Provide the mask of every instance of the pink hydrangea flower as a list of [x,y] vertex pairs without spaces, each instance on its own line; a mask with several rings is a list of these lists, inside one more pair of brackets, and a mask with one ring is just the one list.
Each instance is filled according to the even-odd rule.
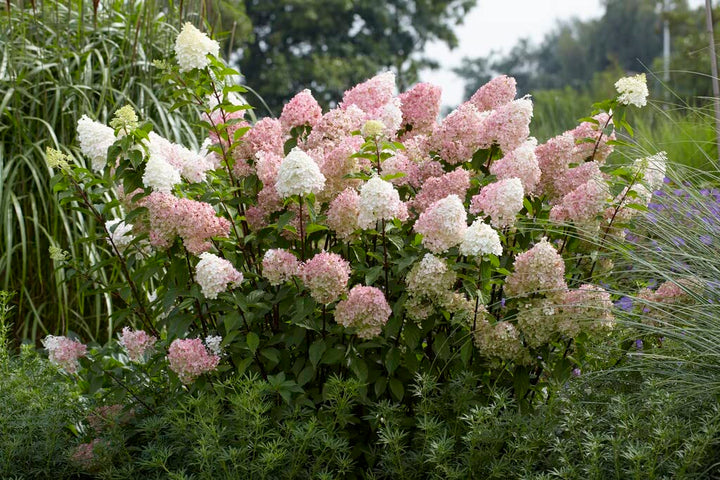
[[348,188],[341,193],[330,203],[327,215],[327,226],[335,232],[340,239],[346,239],[351,237],[353,233],[359,228],[358,221],[360,196],[353,188]]
[[552,207],[550,214],[550,220],[557,222],[562,222],[571,221],[579,223],[586,223],[595,220],[603,211],[609,194],[609,190],[606,182],[601,178],[592,178],[579,186],[571,192],[565,195],[560,203]]
[[419,176],[419,168],[418,164],[409,159],[405,152],[401,151],[397,151],[394,155],[384,160],[381,165],[381,175],[384,177],[392,175],[403,174],[403,175],[389,180],[393,185],[400,186],[410,184],[418,184],[417,179]]
[[292,128],[305,125],[315,126],[322,117],[322,109],[309,90],[305,89],[294,96],[283,108],[280,118],[280,122],[285,133],[289,133]]
[[125,349],[131,361],[136,362],[142,362],[146,353],[152,349],[157,340],[155,337],[148,334],[142,330],[132,330],[128,327],[124,327],[120,336],[119,342]]
[[498,180],[513,178],[519,178],[522,183],[523,189],[526,195],[532,195],[541,178],[541,172],[535,152],[536,144],[535,138],[530,138],[517,148],[491,164],[490,173],[496,176]]
[[229,286],[232,288],[237,286],[243,281],[243,276],[241,272],[237,271],[229,261],[208,252],[205,252],[199,255],[200,259],[195,268],[195,280],[201,286],[201,290],[204,296],[209,299],[216,299],[218,294],[226,290]]
[[347,328],[355,328],[358,337],[366,339],[372,338],[380,335],[383,326],[387,323],[392,311],[382,291],[374,287],[356,285],[350,291],[347,299],[339,302],[336,307],[335,314],[335,319],[337,323]]
[[491,112],[483,122],[479,138],[479,144],[484,147],[488,147],[493,144],[497,144],[504,153],[508,153],[517,148],[525,142],[529,136],[529,127],[531,119],[533,115],[533,108],[532,101],[528,98],[522,98],[506,104]]
[[280,285],[290,280],[295,276],[299,275],[300,269],[300,264],[296,257],[289,251],[282,249],[271,249],[266,252],[262,260],[263,276],[269,281],[271,285]]
[[305,142],[304,148],[308,150],[334,143],[350,135],[354,131],[360,130],[366,120],[366,113],[358,107],[353,104],[346,108],[338,108],[328,111],[315,126]]
[[227,237],[231,223],[226,219],[217,216],[213,207],[209,204],[188,199],[183,199],[161,192],[154,192],[140,202],[138,206],[146,206],[148,210],[150,243],[155,247],[168,248],[176,236],[180,236],[189,252],[197,255],[210,248],[210,237]]
[[265,186],[273,186],[276,182],[279,169],[284,157],[271,152],[260,151],[256,155],[256,161],[255,165],[258,178],[263,184]]
[[471,199],[470,212],[474,214],[483,213],[490,216],[492,225],[498,228],[511,226],[515,223],[517,214],[522,210],[523,206],[524,193],[522,183],[519,178],[509,178],[492,183],[482,188],[480,192]]
[[472,103],[464,103],[446,117],[440,126],[436,127],[429,140],[432,149],[446,162],[452,165],[463,163],[470,160],[475,152],[480,146],[480,139],[479,134],[483,128],[484,122],[483,117]]
[[353,135],[341,139],[330,148],[325,149],[322,155],[317,156],[321,159],[320,171],[326,177],[326,185],[322,193],[322,199],[330,199],[347,188],[359,185],[359,179],[344,178],[349,174],[358,173],[363,167],[361,160],[351,156],[358,152],[363,142],[362,136]]
[[270,118],[263,118],[254,125],[242,138],[242,144],[238,146],[233,154],[236,160],[245,160],[254,159],[258,152],[264,152],[271,153],[282,156],[284,155],[283,144],[284,137],[281,125],[279,120]]
[[469,171],[462,168],[455,168],[457,169],[437,177],[428,178],[423,184],[421,189],[412,202],[412,208],[419,213],[425,211],[430,205],[443,198],[449,195],[457,195],[461,200],[465,199],[466,193],[470,186],[470,175]]
[[552,245],[544,237],[540,242],[527,251],[518,255],[515,259],[513,273],[506,278],[505,289],[509,296],[523,297],[535,294],[543,294],[549,298],[563,297],[567,289],[564,277],[565,271],[565,265],[563,259]]
[[601,130],[613,126],[611,119],[607,113],[602,113],[593,117],[598,123],[588,122],[583,122],[570,132],[575,140],[574,163],[581,163],[588,160],[592,160],[602,164],[608,157],[614,149],[613,145],[609,145],[607,142],[616,138],[614,131],[609,135]]
[[536,147],[535,152],[541,173],[540,181],[536,194],[545,194],[553,198],[559,196],[555,191],[555,181],[559,178],[563,177],[573,159],[573,153],[575,149],[575,141],[573,136],[568,132],[548,140],[546,143]]
[[491,110],[494,110],[512,101],[516,95],[516,80],[512,77],[502,75],[491,80],[476,91],[471,97],[470,102],[475,105],[479,112]]
[[352,105],[356,106],[365,112],[372,112],[384,106],[392,100],[395,90],[395,74],[391,72],[384,72],[364,82],[357,85],[344,93],[343,100],[341,104],[341,108],[346,109]]
[[410,133],[413,136],[419,133],[432,133],[437,122],[437,118],[440,111],[442,91],[440,87],[427,83],[419,83],[409,90],[399,95],[403,117],[402,124],[412,126]]
[[169,362],[169,367],[173,372],[177,374],[181,382],[185,384],[189,384],[193,382],[201,375],[216,369],[220,360],[220,356],[211,354],[203,343],[201,339],[197,338],[193,339],[177,339],[173,341],[169,348],[167,357]]
[[450,195],[434,203],[421,214],[414,227],[415,231],[423,235],[422,242],[427,249],[434,253],[440,253],[460,244],[463,240],[467,225],[467,215],[463,203],[457,195]]
[[613,305],[609,293],[602,288],[594,285],[584,284],[578,289],[568,291],[564,298],[564,306],[565,314],[561,316],[559,328],[562,333],[571,337],[576,337],[582,330],[591,333],[598,333],[612,328],[615,321],[612,311]]
[[338,299],[346,290],[347,283],[349,279],[351,270],[349,263],[338,254],[326,252],[322,252],[315,255],[313,258],[301,265],[300,274],[313,299],[322,304],[328,304]]
[[87,350],[87,346],[76,340],[71,339],[64,336],[58,336],[48,335],[42,342],[49,355],[49,361],[63,368],[68,373],[73,374],[77,373],[79,366],[78,358],[86,356]]

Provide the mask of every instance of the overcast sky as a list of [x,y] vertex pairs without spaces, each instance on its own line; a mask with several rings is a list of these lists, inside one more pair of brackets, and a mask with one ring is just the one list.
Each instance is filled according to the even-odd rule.
[[[478,0],[477,5],[465,19],[464,23],[455,29],[460,44],[452,51],[441,43],[428,44],[426,54],[440,63],[441,69],[434,71],[426,71],[421,74],[421,80],[433,83],[443,88],[443,104],[455,106],[463,101],[463,82],[450,70],[460,64],[463,57],[474,57],[485,56],[494,50],[507,51],[521,38],[529,38],[535,43],[541,42],[545,34],[551,30],[558,20],[567,20],[574,17],[585,20],[602,16],[604,9],[601,4],[601,0]],[[691,6],[704,5],[705,0],[688,0]]]

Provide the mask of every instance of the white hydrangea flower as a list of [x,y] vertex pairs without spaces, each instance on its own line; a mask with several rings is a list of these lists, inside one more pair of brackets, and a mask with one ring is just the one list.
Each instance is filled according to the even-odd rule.
[[280,165],[275,186],[278,194],[283,198],[287,198],[293,195],[307,195],[311,193],[317,193],[324,189],[326,177],[322,174],[318,165],[310,156],[299,148],[295,147],[285,158]]
[[634,166],[638,171],[642,173],[644,182],[650,190],[656,190],[662,185],[666,174],[667,164],[667,153],[663,151],[654,155],[640,159],[638,159],[634,162]]
[[389,220],[396,218],[403,220],[407,218],[407,206],[400,200],[398,192],[391,183],[386,181],[376,175],[361,186],[360,191],[358,222],[359,228],[366,229],[374,227],[376,222],[382,219]]
[[385,127],[383,134],[389,138],[393,138],[396,134],[402,124],[403,116],[401,108],[401,102],[399,98],[395,97],[383,107],[380,118]]
[[210,54],[216,57],[219,55],[219,43],[211,39],[205,34],[192,25],[190,22],[186,22],[176,40],[175,46],[175,50],[177,61],[180,67],[180,73],[190,71],[196,68],[204,68],[210,63],[207,57]]
[[619,94],[618,98],[618,102],[625,105],[634,105],[638,107],[646,106],[649,93],[645,73],[629,77],[624,77],[620,79],[615,83],[615,87]]
[[162,156],[151,154],[146,165],[143,177],[143,185],[159,192],[170,193],[174,185],[180,183],[181,179],[179,171],[172,165],[165,160]]
[[474,221],[472,225],[466,230],[463,240],[459,248],[460,254],[468,256],[479,256],[488,254],[492,254],[498,256],[502,255],[503,249],[498,233],[489,225],[479,219]]
[[195,273],[195,280],[200,285],[203,295],[209,299],[216,299],[218,294],[226,290],[229,284],[233,288],[239,285],[243,281],[243,276],[241,272],[237,271],[229,261],[208,252],[205,252],[200,255],[200,260],[196,266]]
[[415,225],[415,230],[423,235],[422,244],[429,250],[434,253],[444,252],[462,242],[467,228],[467,214],[463,203],[457,195],[453,194],[435,202],[422,212]]
[[208,350],[213,354],[219,356],[223,355],[223,350],[221,346],[222,341],[222,337],[218,335],[214,336],[207,336],[205,339],[205,344]]
[[206,178],[206,172],[215,168],[208,156],[207,151],[195,152],[181,145],[173,143],[154,132],[150,132],[148,136],[149,140],[148,149],[151,156],[155,155],[161,157],[168,163],[180,172],[181,176],[190,182],[195,183],[204,181]]
[[118,249],[121,252],[125,251],[134,239],[135,238],[131,233],[133,226],[126,224],[123,220],[117,219],[106,221],[106,228],[110,233],[111,239],[113,243]]
[[102,172],[106,164],[107,154],[108,148],[115,142],[116,138],[112,128],[98,122],[91,120],[87,115],[83,115],[78,122],[77,127],[78,138],[81,150],[91,161],[93,170],[97,172]]

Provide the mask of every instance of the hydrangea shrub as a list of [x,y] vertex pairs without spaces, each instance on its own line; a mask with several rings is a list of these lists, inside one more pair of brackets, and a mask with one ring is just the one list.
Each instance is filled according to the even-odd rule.
[[[617,131],[631,131],[625,119],[626,104],[642,105],[640,80],[619,82],[620,97],[596,104],[594,113],[575,128],[539,145],[530,135],[532,100],[516,97],[515,80],[504,75],[491,81],[444,119],[438,120],[440,88],[422,83],[398,95],[393,73],[385,72],[348,90],[336,107],[324,114],[308,89],[298,93],[285,107],[280,118],[251,121],[234,71],[217,58],[217,44],[188,24],[177,39],[175,64],[157,62],[174,88],[178,116],[199,107],[198,125],[206,135],[198,151],[162,139],[124,107],[107,127],[83,116],[78,125],[80,149],[91,168],[85,168],[57,150],[47,154],[52,167],[60,170],[54,187],[67,203],[83,209],[101,225],[99,233],[123,275],[115,290],[126,306],[117,315],[140,330],[123,330],[121,342],[133,367],[175,372],[169,377],[189,386],[207,374],[252,371],[267,379],[284,401],[315,406],[323,397],[323,383],[330,373],[361,381],[363,397],[404,399],[413,376],[424,371],[441,376],[472,369],[488,382],[509,386],[521,403],[545,396],[544,383],[567,378],[582,361],[583,343],[612,329],[611,296],[593,282],[593,276],[604,272],[595,259],[608,235],[618,236],[622,226],[651,199],[642,194],[646,165],[618,170],[605,164],[618,142]],[[594,241],[580,241],[578,231],[595,232]],[[108,369],[89,368],[100,376]]]

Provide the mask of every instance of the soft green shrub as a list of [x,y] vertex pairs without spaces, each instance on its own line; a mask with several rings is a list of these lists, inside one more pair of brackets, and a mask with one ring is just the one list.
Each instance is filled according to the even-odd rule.
[[83,408],[74,385],[63,380],[56,367],[40,357],[29,346],[24,346],[19,357],[0,358],[0,478],[63,478],[77,469],[69,462],[75,438],[73,426],[83,418]]

